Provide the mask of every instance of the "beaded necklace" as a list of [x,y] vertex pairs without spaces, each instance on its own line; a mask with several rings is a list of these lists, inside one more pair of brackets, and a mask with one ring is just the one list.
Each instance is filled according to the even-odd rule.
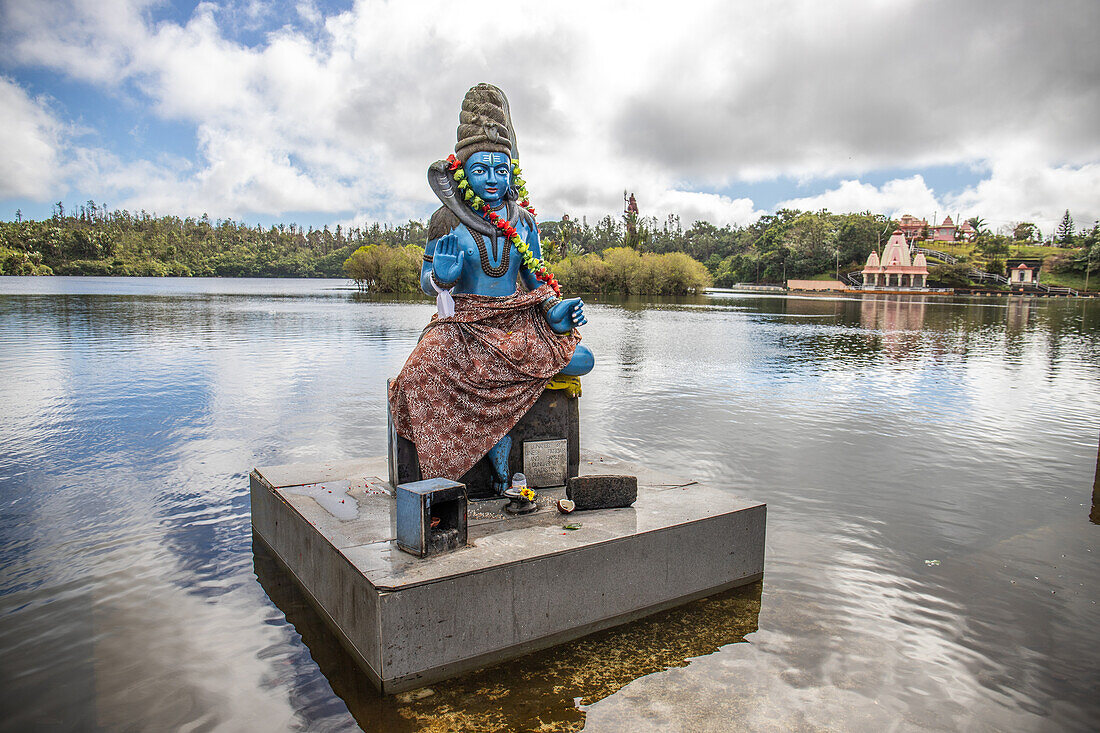
[[[491,266],[491,260],[488,253],[484,236],[479,233],[469,229],[470,233],[473,237],[479,251],[481,267],[483,272],[490,277],[501,277],[507,272],[510,264],[510,256],[511,242],[506,242],[504,248],[500,263],[495,267]],[[496,256],[497,252],[497,238],[492,236],[493,255]]]

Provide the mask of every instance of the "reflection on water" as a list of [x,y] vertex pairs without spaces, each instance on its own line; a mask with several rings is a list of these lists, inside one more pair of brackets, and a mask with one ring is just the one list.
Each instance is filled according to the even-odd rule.
[[262,587],[298,633],[336,694],[344,701],[360,726],[367,730],[576,730],[584,724],[586,708],[644,676],[687,665],[692,658],[710,654],[731,643],[742,642],[746,634],[756,631],[761,595],[761,582],[733,590],[541,652],[516,659],[423,689],[388,697],[380,696],[301,592],[295,582],[262,541],[254,537],[255,572]]
[[868,332],[876,331],[880,333],[882,349],[894,358],[901,358],[911,351],[920,347],[921,334],[924,324],[926,305],[925,300],[899,295],[870,295],[860,300],[860,325]]
[[379,300],[325,282],[3,278],[0,287],[0,728],[41,729],[438,729],[761,730],[1091,730],[1097,717],[1100,575],[1096,505],[1100,424],[1100,301],[1008,298],[706,296],[593,300],[584,338],[597,355],[597,367],[585,378],[581,428],[586,447],[690,478],[705,479],[770,504],[765,583],[431,687],[432,693],[381,701],[278,571],[252,546],[246,476],[251,466],[378,455],[385,441],[384,384],[400,367],[434,307],[426,298]]
[[1098,450],[1096,468],[1093,486],[1092,497],[1092,510],[1090,514],[1090,520],[1095,524],[1100,524],[1100,446],[1098,446]]

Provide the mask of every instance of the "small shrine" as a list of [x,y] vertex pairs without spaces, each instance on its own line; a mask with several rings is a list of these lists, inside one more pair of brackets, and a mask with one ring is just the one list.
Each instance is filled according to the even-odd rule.
[[882,289],[889,288],[911,288],[922,289],[927,287],[928,266],[923,252],[911,259],[908,245],[905,234],[900,230],[894,230],[881,256],[875,251],[871,252],[862,271],[864,288]]
[[1007,264],[1007,270],[1010,288],[1015,291],[1037,289],[1042,263],[1042,259],[1010,259]]

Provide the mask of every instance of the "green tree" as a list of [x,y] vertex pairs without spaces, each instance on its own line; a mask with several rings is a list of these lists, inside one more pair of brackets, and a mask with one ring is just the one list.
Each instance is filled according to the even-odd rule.
[[642,286],[642,258],[635,250],[625,247],[613,247],[605,250],[601,253],[609,271],[609,286],[611,291],[625,294],[629,294],[648,291]]
[[1074,239],[1074,222],[1067,208],[1061,221],[1056,230],[1055,239],[1061,246],[1066,247],[1072,246]]
[[682,252],[656,253],[639,253],[627,247],[616,247],[605,250],[602,255],[594,253],[571,256],[555,265],[555,273],[565,289],[574,293],[602,293],[675,295],[698,291],[710,285],[713,279],[701,263]]
[[1037,228],[1035,224],[1030,222],[1018,222],[1013,228],[1012,237],[1014,241],[1021,242],[1031,242],[1036,240],[1036,236]]
[[365,291],[391,293],[414,292],[419,290],[420,282],[420,266],[423,260],[423,249],[416,245],[409,244],[404,247],[371,244],[358,247],[344,263],[344,270],[360,289]]
[[611,216],[607,215],[600,220],[592,231],[594,250],[601,252],[609,248],[620,247],[625,237],[625,228]]
[[555,265],[555,275],[566,290],[573,292],[602,293],[607,291],[610,280],[610,270],[607,264],[597,253],[570,256]]
[[986,257],[991,259],[1005,256],[1009,253],[1010,243],[1007,237],[999,235],[993,235],[986,232],[977,243],[976,248]]
[[893,231],[896,224],[883,215],[875,215],[868,212],[858,214],[838,215],[839,223],[837,242],[839,246],[839,260],[842,268],[853,265],[862,266],[871,251],[879,249],[879,236],[885,230]]
[[990,233],[985,219],[979,216],[973,216],[965,221],[974,229],[976,236],[980,237]]
[[965,287],[970,285],[969,271],[971,266],[961,263],[956,264],[934,265],[929,268],[928,283],[943,287]]
[[837,232],[833,216],[827,212],[821,212],[800,214],[782,234],[783,270],[777,279],[806,277],[831,269],[837,247]]

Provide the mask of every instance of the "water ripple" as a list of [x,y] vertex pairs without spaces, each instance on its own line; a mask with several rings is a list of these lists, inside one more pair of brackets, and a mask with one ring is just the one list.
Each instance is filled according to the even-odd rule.
[[581,414],[584,446],[682,475],[711,481],[770,505],[765,582],[748,595],[731,596],[433,687],[430,695],[380,701],[286,579],[252,550],[246,473],[254,465],[376,456],[385,444],[385,379],[399,370],[433,308],[424,298],[379,301],[318,281],[169,281],[16,278],[0,281],[0,683],[11,727],[296,729],[549,728],[754,729],[1089,729],[1096,719],[1096,618],[1100,578],[1096,526],[1088,521],[1100,426],[1100,303],[737,296],[718,298],[593,300],[584,339],[597,355],[597,367],[585,380]]

